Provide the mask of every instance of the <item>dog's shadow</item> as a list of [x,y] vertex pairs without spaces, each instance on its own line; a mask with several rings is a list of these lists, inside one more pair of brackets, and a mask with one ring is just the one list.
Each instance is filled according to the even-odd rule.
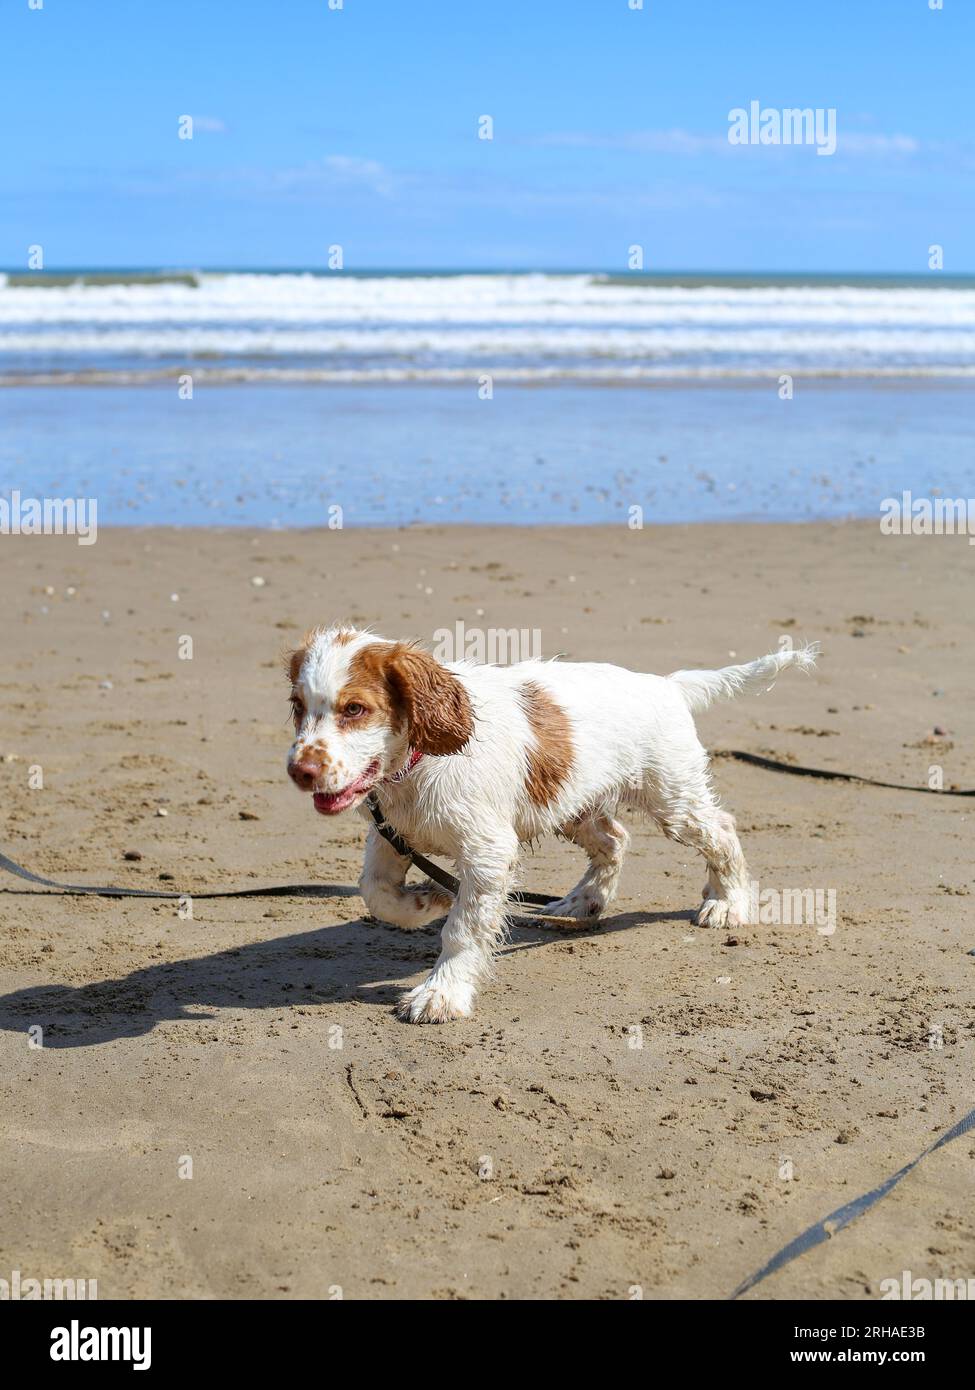
[[[0,997],[0,1029],[21,1034],[39,1026],[44,1047],[93,1046],[119,1038],[143,1036],[163,1021],[203,1022],[216,1016],[206,1009],[292,1009],[301,1005],[351,1001],[393,1004],[404,985],[432,965],[439,952],[440,922],[419,930],[402,930],[368,919],[357,919],[269,940],[256,941],[210,954],[144,966],[123,976],[76,987],[58,984],[31,986]],[[512,926],[506,954],[654,923],[688,921],[692,913],[630,912],[576,929],[558,929],[521,918]]]

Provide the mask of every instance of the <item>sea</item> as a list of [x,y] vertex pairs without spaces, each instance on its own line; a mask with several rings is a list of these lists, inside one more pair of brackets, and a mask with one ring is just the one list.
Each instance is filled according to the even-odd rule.
[[649,523],[877,517],[883,499],[894,495],[975,497],[972,402],[975,385],[975,277],[654,275],[604,273],[200,270],[152,269],[0,274],[0,497],[97,497],[99,524],[316,526],[454,523]]

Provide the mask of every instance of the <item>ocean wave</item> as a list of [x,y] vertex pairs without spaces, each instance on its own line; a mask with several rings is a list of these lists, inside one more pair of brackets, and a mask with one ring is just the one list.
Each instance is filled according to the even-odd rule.
[[177,281],[94,284],[71,283],[50,287],[0,285],[0,325],[133,324],[143,325],[237,323],[251,321],[288,324],[498,324],[528,322],[538,325],[588,324],[669,325],[712,323],[910,325],[975,327],[975,289],[872,288],[856,286],[666,286],[609,282],[592,276],[476,275],[355,278],[347,275],[202,274],[197,285]]
[[342,328],[196,327],[161,326],[148,332],[145,327],[65,329],[57,333],[0,330],[0,353],[70,355],[151,356],[185,360],[201,357],[355,356],[413,357],[439,355],[476,359],[487,367],[492,357],[613,358],[622,360],[713,354],[802,359],[841,355],[855,357],[975,355],[975,325],[972,329],[878,330],[860,328],[839,332],[810,327],[713,329],[671,326],[648,330],[619,326],[546,328],[508,325],[488,331],[440,325],[436,328]]
[[[712,372],[746,375],[776,368],[822,374],[959,374],[975,359],[975,288],[846,284],[660,284],[588,275],[507,274],[387,275],[160,272],[150,276],[54,277],[58,282],[37,284],[38,277],[0,279],[0,362],[21,379],[113,372],[119,382],[140,371],[147,358],[169,364],[213,363],[225,369],[224,381],[261,379],[263,362],[295,367],[295,380],[449,380],[480,371],[523,371],[537,381],[560,378],[598,380],[606,362],[613,380],[663,367],[670,375]],[[245,359],[255,375],[234,374]]]

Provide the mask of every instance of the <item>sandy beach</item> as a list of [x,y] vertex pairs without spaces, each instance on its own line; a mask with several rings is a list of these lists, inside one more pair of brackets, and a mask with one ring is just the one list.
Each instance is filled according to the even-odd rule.
[[[753,876],[765,887],[835,890],[836,932],[784,923],[710,932],[691,925],[702,879],[696,859],[635,817],[620,898],[605,921],[575,933],[518,925],[472,1020],[433,1029],[398,1023],[391,1005],[437,956],[438,928],[409,933],[365,920],[355,891],[365,827],[354,814],[324,823],[288,783],[283,767],[290,736],[281,654],[308,626],[340,617],[424,642],[446,626],[538,629],[543,653],[661,671],[754,658],[788,635],[824,644],[818,673],[781,679],[770,694],[714,708],[697,721],[706,745],[925,787],[937,766],[947,787],[975,788],[974,550],[963,537],[882,537],[876,524],[301,531],[105,529],[89,548],[68,537],[0,537],[4,653],[0,695],[1,849],[52,879],[191,891],[306,883],[337,885],[337,896],[194,900],[192,921],[171,902],[56,896],[0,873],[0,1275],[97,1279],[100,1298],[606,1299],[723,1297],[803,1229],[910,1162],[975,1104],[972,801],[774,774],[718,757],[714,780],[737,820]],[[970,1134],[930,1155],[856,1225],[767,1278],[749,1298],[876,1298],[883,1278],[975,1275]],[[578,878],[579,851],[551,841],[524,855],[522,885],[559,896]]]

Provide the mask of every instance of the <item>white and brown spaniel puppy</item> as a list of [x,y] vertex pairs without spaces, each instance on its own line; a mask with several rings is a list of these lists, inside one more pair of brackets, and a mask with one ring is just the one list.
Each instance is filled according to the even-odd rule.
[[[737,925],[747,920],[750,881],[732,817],[718,806],[692,716],[718,698],[765,689],[787,666],[812,667],[816,648],[775,652],[756,661],[715,671],[679,671],[663,678],[610,665],[531,661],[507,667],[439,662],[416,646],[340,626],[309,633],[288,662],[296,735],[288,757],[288,774],[324,816],[358,807],[370,823],[360,889],[370,913],[391,924],[418,928],[446,914],[441,954],[428,978],[403,996],[399,1013],[411,1022],[441,1022],[471,1015],[476,990],[488,974],[505,929],[506,905],[520,845],[555,830],[582,848],[590,860],[580,883],[548,912],[588,923],[599,917],[615,895],[629,834],[616,817],[621,805],[638,806],[673,840],[699,850],[709,874],[697,920],[701,926]],[[461,885],[455,902],[430,885],[407,886],[408,863],[378,833],[363,802],[374,788],[386,820],[415,850],[452,859]]]

